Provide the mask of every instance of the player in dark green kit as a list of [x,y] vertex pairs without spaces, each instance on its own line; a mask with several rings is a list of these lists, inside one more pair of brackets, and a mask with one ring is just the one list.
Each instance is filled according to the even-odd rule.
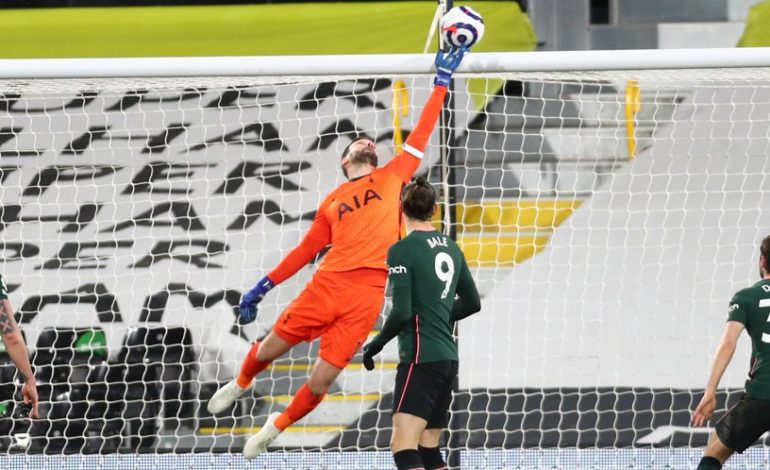
[[425,469],[435,470],[448,468],[439,450],[440,436],[448,422],[448,413],[458,369],[458,354],[453,335],[453,323],[480,310],[480,299],[463,254],[454,241],[435,230],[430,221],[436,209],[436,193],[424,178],[418,178],[403,189],[402,196],[402,211],[408,236],[391,246],[388,252],[389,282],[393,290],[393,307],[379,335],[363,348],[363,362],[368,371],[374,368],[373,358],[393,337],[398,336],[400,362],[397,371],[393,408],[393,432],[391,447],[398,470]]
[[730,301],[727,324],[713,362],[711,374],[703,397],[692,416],[692,425],[701,426],[712,416],[716,405],[716,390],[723,374],[731,360],[741,333],[745,327],[751,339],[752,347],[749,375],[745,385],[745,396],[716,423],[715,432],[711,435],[706,449],[698,467],[699,470],[721,469],[725,461],[735,452],[741,453],[758,439],[762,434],[770,429],[770,235],[762,241],[760,248],[759,267],[761,280],[751,287],[738,291]]
[[3,277],[0,275],[0,337],[6,349],[6,352],[16,366],[23,377],[24,381],[21,392],[24,405],[29,407],[29,418],[39,418],[38,395],[35,377],[30,363],[29,356],[24,338],[14,316],[13,308],[7,294],[7,289]]

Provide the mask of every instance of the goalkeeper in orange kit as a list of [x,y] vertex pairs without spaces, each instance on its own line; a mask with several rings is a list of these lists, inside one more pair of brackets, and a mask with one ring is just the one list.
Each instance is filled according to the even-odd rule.
[[327,246],[331,247],[312,279],[276,321],[271,332],[261,341],[254,344],[242,364],[238,377],[218,390],[208,403],[210,413],[222,412],[251,387],[254,377],[296,344],[321,338],[319,357],[307,381],[298,391],[283,413],[272,413],[259,432],[248,440],[243,451],[245,458],[255,458],[286,428],[312,411],[322,400],[330,386],[360,348],[375,324],[382,307],[387,276],[386,256],[388,248],[399,239],[401,189],[417,169],[441,111],[451,77],[468,49],[461,47],[438,53],[435,62],[437,70],[432,93],[415,128],[406,141],[403,151],[380,169],[375,144],[369,137],[357,137],[342,152],[341,167],[348,180],[329,194],[319,207],[311,227],[299,245],[284,258],[279,265],[243,296],[240,307],[241,323],[255,321],[258,304],[269,290],[295,274]]

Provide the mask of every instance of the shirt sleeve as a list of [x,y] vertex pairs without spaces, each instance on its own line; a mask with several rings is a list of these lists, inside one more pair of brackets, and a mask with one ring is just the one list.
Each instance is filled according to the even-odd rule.
[[331,243],[331,227],[324,215],[324,210],[325,204],[322,204],[317,211],[312,224],[308,232],[298,246],[294,249],[268,274],[268,277],[276,286],[292,276],[311,261],[322,250]]
[[469,269],[467,262],[463,255],[462,260],[461,268],[456,289],[456,293],[458,297],[454,302],[451,314],[451,321],[458,321],[480,311],[481,307],[479,294],[476,286]]
[[399,334],[404,327],[411,319],[413,315],[411,303],[412,294],[411,293],[412,286],[411,269],[403,258],[398,252],[398,248],[394,244],[391,248],[388,253],[389,276],[388,281],[392,288],[392,308],[380,332],[371,342],[383,346],[388,343],[391,339]]
[[7,295],[7,288],[5,282],[1,274],[0,276],[0,300],[4,300],[8,298]]
[[403,181],[408,182],[411,178],[419,166],[432,133],[443,108],[444,100],[447,92],[447,88],[443,86],[435,86],[433,91],[423,110],[417,125],[409,135],[403,147],[403,151],[394,157],[385,167],[399,176]]
[[745,303],[742,298],[739,294],[735,294],[730,302],[728,310],[728,321],[736,321],[741,323],[747,326],[748,320],[748,311],[746,307]]

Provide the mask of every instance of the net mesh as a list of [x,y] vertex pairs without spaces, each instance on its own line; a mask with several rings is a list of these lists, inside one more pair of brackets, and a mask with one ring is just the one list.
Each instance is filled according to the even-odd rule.
[[[312,275],[314,263],[271,292],[261,304],[258,322],[242,327],[236,322],[239,297],[299,242],[323,196],[344,181],[338,165],[341,151],[359,132],[376,138],[381,164],[389,160],[417,120],[430,91],[430,77],[249,77],[128,80],[39,80],[0,82],[0,169],[3,276],[33,357],[45,419],[33,423],[17,418],[18,392],[10,359],[3,353],[1,444],[10,454],[4,465],[43,469],[39,454],[118,454],[96,464],[105,468],[186,467],[203,458],[212,466],[245,467],[239,453],[246,439],[303,384],[317,355],[317,344],[300,344],[256,379],[254,391],[223,415],[210,416],[205,406],[212,393],[235,374],[252,341],[263,336]],[[693,466],[709,430],[688,428],[687,421],[705,382],[708,361],[719,338],[730,295],[755,280],[756,246],[767,230],[770,80],[766,69],[464,75],[456,82],[452,184],[441,184],[457,195],[456,233],[482,293],[482,312],[459,324],[460,375],[446,441],[449,461],[464,468],[671,466]],[[321,406],[278,438],[261,462],[268,467],[388,468],[391,400],[397,355],[395,341],[386,348],[376,372],[365,372],[357,359],[338,378]],[[729,391],[719,396],[721,410],[739,395],[748,360],[748,344],[742,344],[723,382]],[[442,175],[436,131],[419,171],[438,185]],[[57,468],[80,468],[92,463],[84,456],[59,458]],[[162,452],[222,454],[161,462]],[[764,463],[765,455],[756,449],[741,458]]]

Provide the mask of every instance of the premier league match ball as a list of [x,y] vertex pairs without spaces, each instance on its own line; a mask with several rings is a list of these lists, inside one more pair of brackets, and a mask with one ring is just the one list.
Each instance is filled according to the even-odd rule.
[[450,9],[443,17],[441,23],[441,29],[445,44],[457,46],[465,46],[469,48],[481,40],[484,32],[484,23],[481,15],[470,7],[464,6],[460,6]]

